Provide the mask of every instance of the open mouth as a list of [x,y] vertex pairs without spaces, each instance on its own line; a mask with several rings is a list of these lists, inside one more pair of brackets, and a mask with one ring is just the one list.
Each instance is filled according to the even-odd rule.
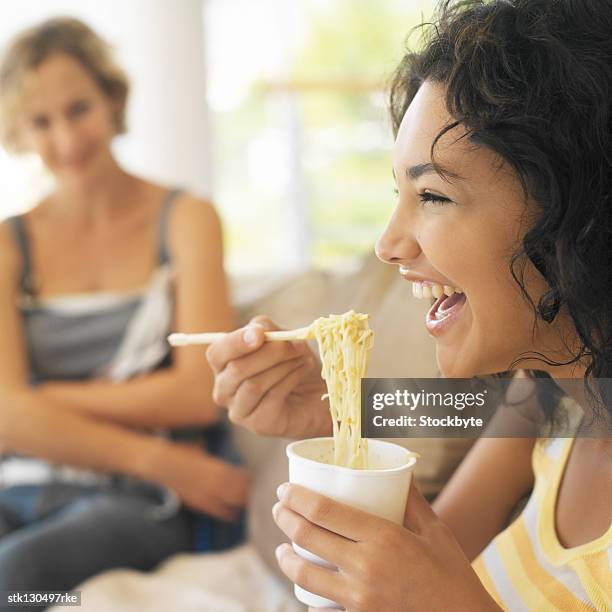
[[439,283],[432,280],[415,278],[408,270],[400,266],[399,271],[406,280],[412,281],[412,288],[413,296],[418,299],[436,299],[427,313],[425,323],[430,336],[437,336],[447,329],[458,316],[467,302],[467,298],[463,290],[458,287]]
[[455,292],[448,296],[444,294],[439,297],[431,307],[426,316],[426,326],[431,335],[438,335],[448,327],[458,316],[467,301],[465,294]]

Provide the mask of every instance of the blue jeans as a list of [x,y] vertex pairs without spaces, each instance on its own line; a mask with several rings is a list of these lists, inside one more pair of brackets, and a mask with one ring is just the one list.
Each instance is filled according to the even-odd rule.
[[[245,515],[236,523],[228,523],[184,508],[177,499],[156,485],[114,476],[108,484],[85,485],[66,482],[56,482],[38,485],[17,485],[0,490],[0,590],[69,590],[86,579],[107,569],[125,567],[143,571],[150,570],[169,556],[181,552],[199,552],[223,550],[239,544],[244,536]],[[202,431],[192,430],[173,432],[174,440],[190,440],[193,436],[204,443],[209,452],[235,465],[242,462],[234,447],[228,424],[222,423]],[[0,601],[0,610],[13,610],[17,608],[3,608]],[[33,606],[30,610],[41,610]]]
[[10,487],[0,492],[0,590],[16,589],[27,590],[69,590],[85,579],[106,569],[120,566],[143,570],[150,570],[161,561],[174,553],[194,551],[195,518],[184,508],[169,518],[160,519],[146,512],[159,504],[151,492],[100,486],[93,487],[64,483],[52,483],[41,485],[22,485]]
[[[70,590],[84,580],[102,571],[116,567],[125,567],[145,571],[153,568],[164,559],[176,553],[200,550],[218,550],[238,543],[242,536],[242,524],[230,525],[180,507],[169,512],[162,510],[166,505],[159,489],[151,484],[127,485],[120,483],[92,486],[60,482],[40,485],[18,485],[0,491],[0,590]],[[40,610],[39,606],[25,609]]]

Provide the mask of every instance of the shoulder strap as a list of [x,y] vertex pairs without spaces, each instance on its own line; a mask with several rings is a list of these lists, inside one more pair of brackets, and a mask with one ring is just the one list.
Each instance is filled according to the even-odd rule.
[[174,188],[168,191],[162,203],[159,222],[158,241],[158,246],[159,260],[160,266],[170,262],[170,255],[168,245],[168,232],[170,213],[173,204],[182,192],[181,188]]
[[12,230],[16,244],[22,260],[22,267],[20,281],[20,286],[22,290],[26,295],[33,296],[35,292],[33,278],[28,236],[22,215],[9,217],[8,221]]

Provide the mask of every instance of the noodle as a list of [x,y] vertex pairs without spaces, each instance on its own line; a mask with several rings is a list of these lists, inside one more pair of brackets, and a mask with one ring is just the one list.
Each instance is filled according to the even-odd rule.
[[367,440],[361,440],[361,378],[366,376],[369,358],[369,352],[373,344],[373,333],[368,324],[368,315],[356,313],[352,310],[341,315],[332,315],[318,319],[310,326],[317,341],[322,364],[322,377],[325,379],[328,393],[322,397],[328,397],[333,425],[334,449],[334,464],[357,469],[367,469]]

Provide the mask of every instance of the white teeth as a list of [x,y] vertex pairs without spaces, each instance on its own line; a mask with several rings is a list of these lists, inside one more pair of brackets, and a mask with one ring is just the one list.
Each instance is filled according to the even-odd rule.
[[404,267],[400,265],[399,268],[399,273],[403,275],[407,274],[409,271],[409,269]]
[[439,298],[444,294],[450,296],[454,293],[464,293],[461,289],[447,285],[443,285],[436,283],[430,283],[426,284],[422,282],[413,282],[412,285],[413,293],[414,297],[421,299],[422,298],[428,299],[432,297]]

